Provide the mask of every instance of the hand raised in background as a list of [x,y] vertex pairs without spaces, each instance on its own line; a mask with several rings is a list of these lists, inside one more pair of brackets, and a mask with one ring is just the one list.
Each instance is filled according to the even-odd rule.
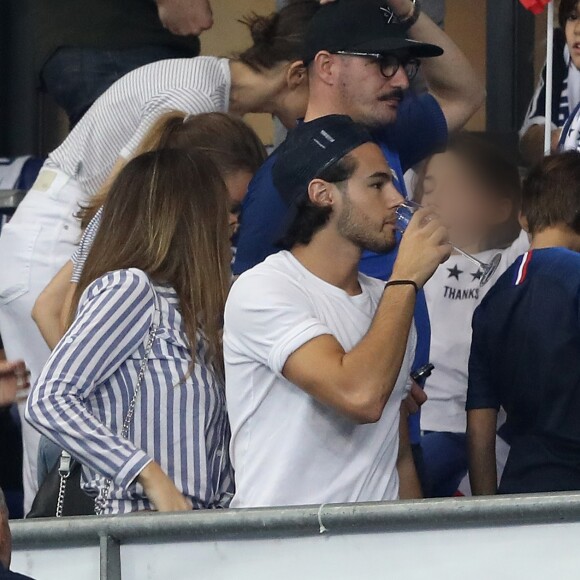
[[175,35],[184,36],[196,36],[209,29],[213,26],[213,16],[211,6],[209,0],[156,0],[160,20],[164,27]]

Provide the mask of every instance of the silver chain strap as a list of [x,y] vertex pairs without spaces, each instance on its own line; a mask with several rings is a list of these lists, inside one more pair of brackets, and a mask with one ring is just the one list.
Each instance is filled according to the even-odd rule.
[[56,512],[55,516],[58,518],[62,517],[64,505],[64,501],[67,481],[70,475],[72,456],[65,451],[61,451],[60,461],[58,470],[60,477],[59,490],[57,499]]
[[[128,439],[129,429],[132,421],[139,392],[147,367],[148,362],[156,335],[157,331],[157,326],[152,322],[151,330],[144,357],[140,369],[132,400],[131,400],[128,411],[123,424],[121,435],[124,439]],[[104,486],[100,491],[95,501],[95,515],[102,515],[109,495],[112,483],[112,479],[107,479]]]

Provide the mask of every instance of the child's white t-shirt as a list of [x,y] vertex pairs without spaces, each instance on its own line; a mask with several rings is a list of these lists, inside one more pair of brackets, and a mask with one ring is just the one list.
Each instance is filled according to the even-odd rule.
[[529,249],[529,239],[527,233],[523,232],[508,249],[485,251],[474,256],[483,262],[488,262],[499,251],[502,255],[501,262],[491,279],[484,287],[480,287],[480,278],[478,269],[470,260],[460,255],[453,255],[446,263],[442,264],[425,286],[425,292],[431,324],[431,341],[430,362],[436,366],[425,386],[425,390],[429,400],[423,405],[421,413],[421,430],[461,433],[466,432],[466,415],[465,408],[468,374],[468,365],[471,343],[471,322],[475,310],[485,295],[498,279],[511,265],[517,257]]

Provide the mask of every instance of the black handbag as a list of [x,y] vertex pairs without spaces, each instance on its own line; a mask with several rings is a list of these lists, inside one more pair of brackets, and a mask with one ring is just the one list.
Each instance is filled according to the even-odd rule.
[[[94,515],[95,500],[81,489],[81,478],[82,466],[67,453],[63,451],[56,465],[50,470],[35,497],[30,511],[26,517],[28,519],[33,518]],[[64,500],[66,495],[66,503]]]

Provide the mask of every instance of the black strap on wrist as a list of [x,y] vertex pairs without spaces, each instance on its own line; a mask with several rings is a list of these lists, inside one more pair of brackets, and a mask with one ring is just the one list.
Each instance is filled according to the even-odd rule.
[[388,281],[385,286],[385,288],[392,286],[413,286],[416,294],[419,292],[419,288],[416,282],[415,282],[411,280],[391,280],[393,281]]

